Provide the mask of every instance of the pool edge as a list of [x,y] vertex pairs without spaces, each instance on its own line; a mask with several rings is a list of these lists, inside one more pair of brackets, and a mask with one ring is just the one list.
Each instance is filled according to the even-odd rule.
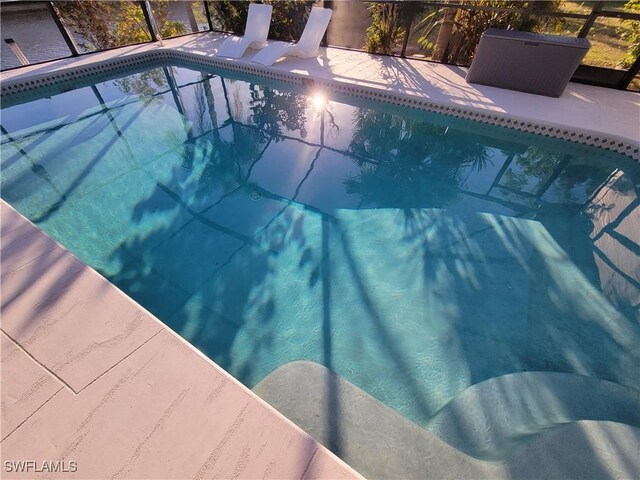
[[[131,369],[130,358],[135,355],[149,343],[162,336],[169,337],[171,342],[178,345],[181,349],[186,350],[185,357],[181,358],[175,355],[176,360],[181,361],[187,370],[203,370],[203,366],[196,366],[196,359],[204,360],[206,364],[204,368],[215,371],[214,376],[222,377],[220,385],[230,385],[236,395],[226,395],[237,400],[247,396],[247,404],[251,407],[245,416],[254,418],[236,418],[236,424],[240,420],[252,423],[256,430],[263,428],[269,423],[271,428],[266,435],[271,435],[273,430],[274,443],[278,438],[276,432],[281,436],[286,436],[289,440],[289,444],[295,450],[302,452],[306,461],[304,468],[299,465],[295,466],[296,459],[286,458],[286,448],[279,450],[272,446],[266,450],[276,451],[280,458],[273,458],[272,464],[279,460],[285,469],[289,468],[289,476],[300,470],[302,474],[299,478],[332,478],[338,473],[341,477],[359,479],[363,478],[352,468],[307,434],[299,427],[241,383],[225,370],[210,359],[127,295],[92,268],[77,258],[63,246],[49,236],[4,200],[0,198],[2,244],[4,248],[6,241],[6,236],[24,227],[34,231],[28,234],[29,238],[37,237],[47,243],[47,253],[52,252],[57,254],[56,261],[58,262],[60,258],[68,260],[78,265],[82,273],[73,279],[68,289],[75,290],[74,299],[78,301],[82,296],[82,292],[78,293],[78,288],[83,282],[82,274],[102,284],[103,294],[115,298],[119,297],[142,313],[142,318],[135,317],[129,325],[125,324],[122,312],[114,309],[109,316],[109,323],[116,324],[116,330],[122,329],[119,336],[129,336],[131,324],[136,324],[134,328],[139,328],[138,324],[143,321],[157,325],[157,331],[151,330],[148,338],[140,339],[138,344],[121,354],[121,358],[107,368],[103,365],[90,365],[93,372],[89,381],[76,382],[68,374],[63,375],[59,373],[61,368],[60,364],[51,364],[43,354],[38,353],[33,345],[37,335],[64,336],[59,332],[65,328],[59,325],[68,322],[67,314],[56,319],[46,318],[55,307],[47,303],[48,299],[38,298],[43,304],[47,304],[46,311],[28,321],[44,324],[39,326],[34,334],[25,341],[8,334],[4,321],[2,327],[2,334],[6,336],[17,345],[19,351],[31,359],[44,378],[51,378],[59,383],[61,388],[19,423],[17,427],[9,432],[3,432],[3,449],[2,454],[3,466],[7,461],[37,458],[39,463],[49,457],[45,455],[39,455],[37,450],[40,442],[35,442],[27,433],[27,440],[31,438],[31,441],[24,441],[35,451],[21,451],[16,453],[15,442],[20,443],[19,435],[21,429],[28,430],[30,421],[34,416],[47,406],[52,399],[62,392],[71,398],[65,406],[72,410],[78,407],[74,404],[86,390],[88,396],[92,395],[90,391],[97,382],[106,381],[107,375],[118,369],[122,370]],[[3,265],[1,282],[3,291],[9,282],[17,280],[11,278],[14,273],[29,266],[43,258],[42,251],[46,249],[39,248],[35,255],[24,258],[24,262],[19,266],[11,265],[8,269]],[[68,444],[57,445],[52,441],[44,442],[47,447],[58,449],[54,458],[67,458],[69,451],[63,454],[64,449],[75,451],[82,440],[87,436],[87,432],[81,432],[81,428],[74,434],[77,438],[70,438]],[[91,411],[91,417],[100,409],[106,408],[104,404],[124,383],[131,380],[131,374],[125,374],[111,389],[107,395],[101,399]],[[224,433],[224,440],[217,446],[223,448],[228,444],[233,450],[233,438],[247,436],[246,431],[236,435],[238,428],[233,428]],[[5,357],[15,357],[14,352],[10,355],[3,356],[2,363],[3,371],[2,380],[4,393],[7,385],[13,380],[6,376],[11,373],[11,369],[7,367],[10,359]],[[268,438],[259,436],[255,439],[246,438],[242,441],[248,445],[253,441],[257,457],[268,442]],[[69,292],[57,292],[57,289],[65,289],[64,280],[56,283],[52,290],[55,290],[51,303],[55,304]],[[227,467],[229,474],[234,471],[234,461],[232,453],[237,453],[240,457],[240,451],[235,452],[227,452],[231,459],[219,462],[217,469]],[[87,353],[93,345],[76,345],[76,350],[80,351],[81,355],[74,358],[79,363],[87,359]],[[211,404],[224,411],[228,405],[220,405],[224,400],[220,390],[216,387],[209,397],[215,392],[218,400]],[[51,382],[40,379],[30,390],[16,400],[21,401],[25,395],[33,396],[39,387]],[[120,438],[137,437],[132,433],[127,431],[132,425],[123,423]],[[167,460],[163,458],[153,458],[155,454],[151,451],[146,461],[159,464]],[[176,440],[172,438],[173,432],[169,430],[164,432],[164,442],[171,443]],[[143,406],[141,400],[146,400],[147,404],[156,400],[153,396],[137,398],[139,408]],[[67,342],[64,348],[70,349],[74,342],[79,342],[78,337],[71,338],[67,335]],[[16,299],[12,297],[8,300],[3,294],[2,309],[5,313],[7,305]],[[39,432],[43,433],[48,430],[36,419],[35,424]],[[9,216],[13,217],[14,225],[8,231],[5,227]],[[158,378],[141,378],[139,383],[152,382],[158,382]],[[92,304],[97,303],[96,308],[104,308],[104,301],[102,297],[100,302],[94,302],[94,299],[89,299]],[[33,305],[30,314],[40,311],[41,303]],[[4,403],[5,399],[3,394],[3,410],[10,411],[13,405]],[[32,284],[25,288],[15,296],[21,297],[31,288]],[[20,241],[19,250],[28,250],[24,241]],[[106,453],[104,452],[92,452],[90,446],[86,455]],[[214,445],[205,445],[200,449],[209,451]],[[95,322],[95,318],[87,312],[86,319]],[[54,435],[53,430],[40,438],[42,439]],[[199,383],[198,387],[190,384],[189,388],[203,388]],[[184,438],[185,443],[192,442],[190,438]],[[82,426],[90,420],[89,416],[80,426]],[[244,462],[251,464],[251,456]],[[14,475],[7,475],[13,479],[18,471],[14,471]],[[30,475],[24,476],[16,475],[20,478],[26,478]],[[194,472],[184,474],[191,477]],[[85,468],[91,462],[84,462]],[[83,467],[81,461],[77,468]],[[7,261],[3,254],[3,263]],[[60,331],[51,335],[51,331]],[[49,340],[49,345],[55,343]],[[138,432],[138,436],[145,432]],[[63,474],[69,472],[58,471]],[[132,376],[137,377],[139,372]],[[9,439],[17,441],[8,442]],[[39,279],[32,283],[38,283]],[[206,424],[203,418],[202,424]],[[28,469],[23,473],[29,473]],[[109,460],[103,463],[108,464]],[[154,356],[147,364],[153,360]],[[135,400],[131,402],[135,404]],[[72,419],[69,423],[73,423]]]
[[23,74],[19,72],[0,80],[0,91],[3,96],[26,93],[42,87],[108,72],[122,68],[140,66],[153,61],[183,61],[262,77],[304,87],[324,89],[329,92],[342,94],[470,120],[596,147],[622,154],[640,163],[640,140],[598,131],[531,119],[510,113],[492,113],[479,107],[461,107],[452,102],[437,101],[409,93],[362,84],[337,78],[325,78],[309,73],[302,73],[293,69],[287,70],[276,67],[264,67],[244,59],[234,60],[221,59],[206,51],[187,51],[182,47],[151,47],[143,51],[103,58],[104,52],[83,56],[81,61],[64,61],[59,69],[50,72],[46,66],[55,67],[58,62],[54,62]]

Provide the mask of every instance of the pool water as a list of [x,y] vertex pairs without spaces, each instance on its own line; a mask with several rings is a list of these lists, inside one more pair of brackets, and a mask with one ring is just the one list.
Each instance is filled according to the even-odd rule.
[[64,92],[25,102],[7,101],[2,111],[1,197],[250,388],[279,367],[299,359],[320,363],[417,424],[425,428],[446,405],[471,386],[507,374],[534,371],[568,373],[613,382],[637,393],[640,388],[640,258],[640,168],[632,160],[600,149],[430,113],[344,97],[334,97],[247,77],[184,66],[163,66]]

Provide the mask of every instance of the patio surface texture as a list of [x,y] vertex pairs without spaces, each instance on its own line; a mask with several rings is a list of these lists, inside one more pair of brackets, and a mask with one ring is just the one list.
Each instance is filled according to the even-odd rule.
[[[121,292],[2,202],[1,208],[2,326],[2,478],[34,478],[46,462],[77,462],[77,472],[54,474],[58,478],[361,478],[356,473],[216,365],[203,356]],[[27,472],[9,472],[5,462],[37,461]]]
[[[1,272],[2,478],[360,478],[355,471],[196,350],[90,268],[86,266],[2,201],[1,208]],[[317,59],[289,59],[271,68],[429,98],[436,102],[602,134],[639,145],[640,94],[574,84],[558,99],[465,84],[463,68],[329,48]],[[530,451],[527,459],[514,459],[508,466],[474,460],[435,438],[421,450],[414,472],[420,478],[539,477],[565,477],[570,472],[623,478],[635,475],[640,443],[638,430],[624,425],[584,421]],[[223,35],[208,32],[165,41],[163,46],[148,44],[27,67],[0,74],[3,81],[94,63],[117,57],[166,47],[210,57]],[[77,465],[77,472],[35,473],[44,463],[58,460]],[[28,473],[8,472],[6,462],[37,461]],[[558,449],[571,444],[571,452],[558,455]],[[241,62],[248,62],[255,52],[249,51]],[[580,458],[583,451],[589,451],[589,458]]]

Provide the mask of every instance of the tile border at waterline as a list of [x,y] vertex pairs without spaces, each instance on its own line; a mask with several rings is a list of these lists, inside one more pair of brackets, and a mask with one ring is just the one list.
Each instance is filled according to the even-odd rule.
[[36,97],[40,88],[66,84],[75,80],[86,79],[96,80],[95,77],[108,74],[125,69],[140,67],[159,61],[169,62],[180,61],[252,75],[305,87],[319,88],[331,93],[336,93],[455,117],[573,142],[597,147],[625,155],[640,163],[640,143],[633,143],[624,138],[614,138],[607,134],[524,119],[509,115],[489,113],[480,109],[464,108],[450,104],[434,102],[418,96],[339,80],[320,79],[310,75],[284,71],[249,63],[245,61],[232,61],[197,53],[167,48],[159,48],[144,52],[131,54],[75,66],[73,62],[55,72],[20,75],[2,81],[1,92],[2,96],[20,95],[25,98]]

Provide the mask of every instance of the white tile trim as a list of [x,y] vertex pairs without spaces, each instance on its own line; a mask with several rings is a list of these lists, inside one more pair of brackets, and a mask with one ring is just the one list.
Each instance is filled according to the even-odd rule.
[[224,69],[307,87],[321,88],[329,92],[344,94],[355,97],[380,101],[391,104],[457,117],[489,124],[593,146],[620,153],[640,162],[640,144],[634,144],[624,139],[571,128],[511,117],[507,114],[497,114],[435,102],[413,95],[333,80],[315,78],[309,75],[275,69],[245,62],[232,61],[176,49],[162,48],[117,57],[76,66],[72,63],[54,72],[26,74],[3,80],[1,84],[1,93],[4,98],[19,94],[21,98],[37,97],[40,89],[46,86],[62,85],[70,81],[86,78],[95,81],[114,72],[149,65],[155,62],[172,62],[181,61],[211,67]]

